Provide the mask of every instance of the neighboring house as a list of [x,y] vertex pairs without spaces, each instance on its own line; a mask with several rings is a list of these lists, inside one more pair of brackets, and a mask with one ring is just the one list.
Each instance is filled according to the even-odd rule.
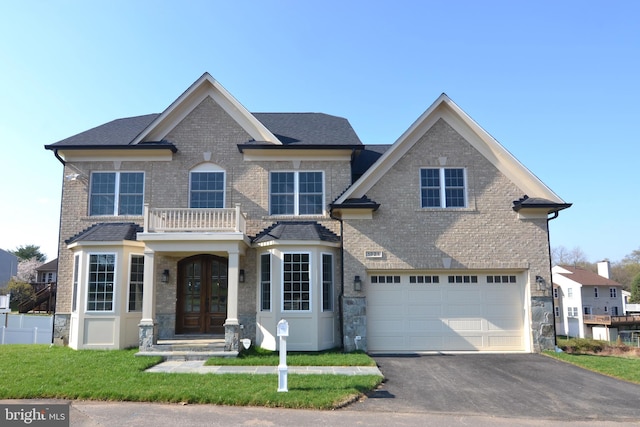
[[19,261],[17,257],[11,253],[4,250],[0,249],[0,288],[6,287],[11,278],[17,275],[17,266]]
[[640,304],[636,303],[630,303],[631,296],[631,292],[624,290],[622,291],[623,299],[623,313],[626,315],[640,315]]
[[64,164],[64,187],[61,213],[57,319],[68,327],[56,336],[74,348],[122,348],[134,345],[151,351],[158,341],[181,337],[224,336],[226,350],[236,350],[240,339],[249,338],[262,348],[277,349],[276,324],[282,319],[289,321],[288,349],[310,351],[340,346],[373,352],[456,351],[537,351],[554,346],[554,336],[547,222],[568,206],[443,93],[392,146],[365,146],[344,118],[316,113],[250,113],[206,72],[162,113],[115,120],[45,147]]
[[618,322],[616,318],[624,315],[623,286],[610,279],[610,265],[608,261],[602,261],[597,264],[598,274],[582,268],[566,266],[556,266],[552,268],[554,288],[556,330],[558,334],[579,338],[594,337],[593,328],[625,323]]
[[58,260],[55,259],[39,266],[36,270],[37,274],[36,284],[41,284],[48,285],[46,284],[56,283],[57,279]]

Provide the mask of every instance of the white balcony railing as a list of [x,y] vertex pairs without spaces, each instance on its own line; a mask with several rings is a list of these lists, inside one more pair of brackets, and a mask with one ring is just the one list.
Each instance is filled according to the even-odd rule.
[[246,219],[240,210],[240,204],[233,208],[209,209],[171,208],[151,208],[145,204],[144,218],[145,216],[144,229],[145,232],[240,232],[244,233],[246,228]]

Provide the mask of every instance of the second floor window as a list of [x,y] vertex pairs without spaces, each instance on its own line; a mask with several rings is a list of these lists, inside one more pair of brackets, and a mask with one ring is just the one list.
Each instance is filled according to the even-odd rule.
[[612,298],[616,298],[617,296],[617,289],[613,287],[609,289],[610,293],[610,297]]
[[273,215],[319,215],[323,214],[324,189],[323,178],[323,172],[272,172],[270,186],[270,213]]
[[93,172],[91,177],[89,216],[107,215],[109,216],[124,215],[142,215],[143,211],[144,187],[144,172]]
[[224,193],[225,185],[224,172],[191,172],[190,177],[190,208],[224,208]]
[[465,173],[464,169],[460,168],[425,168],[420,170],[421,202],[421,207],[426,208],[443,208],[466,207],[466,196]]

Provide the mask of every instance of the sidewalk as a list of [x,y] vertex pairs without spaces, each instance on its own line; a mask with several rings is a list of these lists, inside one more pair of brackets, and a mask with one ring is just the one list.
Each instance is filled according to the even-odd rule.
[[[205,361],[165,361],[146,370],[146,372],[157,373],[175,373],[226,374],[278,374],[277,366],[204,366]],[[288,366],[288,374],[322,374],[345,375],[376,375],[383,376],[380,370],[374,366],[309,366]]]

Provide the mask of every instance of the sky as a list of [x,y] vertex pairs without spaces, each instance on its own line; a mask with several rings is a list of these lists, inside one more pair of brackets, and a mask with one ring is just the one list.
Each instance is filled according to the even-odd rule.
[[392,144],[443,92],[572,207],[551,222],[551,247],[580,248],[591,262],[607,259],[616,262],[640,247],[640,150],[638,126],[640,122],[640,2],[631,0],[601,1],[388,0],[258,1],[130,1],[44,1],[26,0],[0,3],[0,173],[3,205],[0,211],[0,248],[12,250],[23,245],[38,245],[50,260],[56,258],[63,165],[44,146],[118,118],[161,112],[206,71],[211,74],[251,112],[321,112],[347,118],[364,144]]

